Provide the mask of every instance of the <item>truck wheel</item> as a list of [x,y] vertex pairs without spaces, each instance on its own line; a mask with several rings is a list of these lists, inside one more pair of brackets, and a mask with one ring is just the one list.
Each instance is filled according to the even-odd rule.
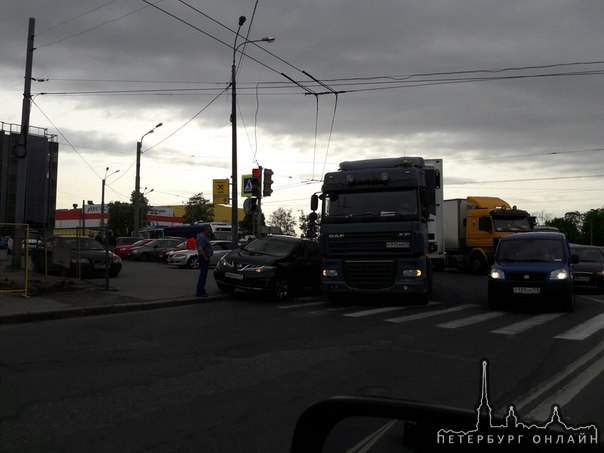
[[471,253],[469,261],[469,269],[471,273],[476,274],[485,274],[487,269],[487,264],[485,259],[483,255],[479,253]]

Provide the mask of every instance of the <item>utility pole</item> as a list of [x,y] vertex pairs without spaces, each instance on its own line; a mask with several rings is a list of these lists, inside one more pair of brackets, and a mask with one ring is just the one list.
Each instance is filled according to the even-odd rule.
[[[14,222],[17,224],[25,224],[25,218],[27,179],[27,162],[28,146],[29,124],[31,104],[31,86],[33,59],[35,28],[35,18],[30,18],[28,27],[27,46],[26,63],[24,83],[24,90],[22,106],[22,115],[20,135],[17,143],[13,149],[13,153],[17,160],[17,168],[15,208]],[[24,238],[24,233],[22,229],[16,227],[14,236],[13,259],[13,265],[16,267],[21,267],[21,261],[22,249],[21,245]]]

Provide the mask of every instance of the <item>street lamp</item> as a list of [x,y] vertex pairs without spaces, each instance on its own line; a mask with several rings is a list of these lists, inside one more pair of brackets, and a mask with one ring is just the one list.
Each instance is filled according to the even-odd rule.
[[107,173],[110,167],[106,167],[105,175],[102,181],[102,188],[101,209],[101,220],[100,224],[101,228],[104,228],[104,209],[105,205],[104,203],[106,182],[107,178],[121,171],[119,169],[108,175]]
[[232,216],[231,214],[232,243],[233,247],[237,247],[239,238],[238,223],[238,187],[237,164],[237,129],[236,94],[236,65],[235,61],[236,53],[239,47],[248,43],[259,42],[264,41],[269,43],[274,41],[274,37],[267,37],[256,40],[245,40],[237,46],[237,42],[239,35],[239,31],[246,20],[246,16],[240,16],[237,30],[233,47],[232,71],[231,76],[232,100],[231,120],[232,126]]
[[146,219],[144,214],[143,213],[144,207],[142,202],[145,200],[145,196],[150,193],[154,191],[154,189],[147,190],[147,187],[145,187],[141,195],[141,199],[140,214],[141,223],[144,227],[146,224]]
[[109,264],[108,241],[108,236],[107,231],[105,227],[104,216],[104,211],[105,203],[104,205],[105,193],[106,179],[110,176],[114,175],[120,171],[119,169],[108,175],[107,173],[110,167],[106,167],[105,175],[102,181],[101,216],[101,229],[103,232],[104,237],[105,257],[105,290],[109,289],[108,288],[109,270]]
[[139,233],[140,219],[140,157],[142,153],[142,142],[145,136],[154,132],[155,129],[161,126],[164,124],[160,122],[153,128],[143,135],[137,143],[136,170],[135,184],[134,205],[134,217],[133,236],[137,238]]

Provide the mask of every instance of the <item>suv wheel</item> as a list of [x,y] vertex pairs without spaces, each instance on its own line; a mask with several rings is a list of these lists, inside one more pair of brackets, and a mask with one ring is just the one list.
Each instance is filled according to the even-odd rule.
[[289,283],[286,279],[282,278],[278,278],[275,283],[273,291],[273,295],[276,301],[281,301],[286,300],[290,294],[290,288]]

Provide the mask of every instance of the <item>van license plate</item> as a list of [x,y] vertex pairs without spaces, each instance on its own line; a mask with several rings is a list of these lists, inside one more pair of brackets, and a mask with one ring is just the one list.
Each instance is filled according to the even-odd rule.
[[225,275],[227,278],[231,278],[239,280],[243,280],[243,276],[244,275],[235,273],[227,272],[226,271]]
[[516,294],[540,294],[540,288],[528,287],[514,287],[512,291]]

